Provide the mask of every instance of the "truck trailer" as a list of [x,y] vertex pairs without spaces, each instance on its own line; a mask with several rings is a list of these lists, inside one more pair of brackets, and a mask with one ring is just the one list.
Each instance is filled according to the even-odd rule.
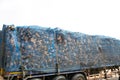
[[87,80],[89,75],[99,73],[100,71],[104,71],[104,77],[107,78],[107,70],[110,69],[111,71],[116,70],[117,70],[120,75],[120,68],[119,70],[120,64],[120,40],[111,37],[100,35],[90,35],[78,32],[74,32],[61,29],[57,28],[43,27],[34,25],[30,26],[23,26],[7,25],[3,25],[3,27],[1,31],[0,32],[0,74],[3,79],[8,80]]

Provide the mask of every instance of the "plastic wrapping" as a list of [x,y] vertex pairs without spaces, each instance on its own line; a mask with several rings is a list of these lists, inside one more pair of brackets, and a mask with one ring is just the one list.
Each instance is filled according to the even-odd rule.
[[[25,70],[32,71],[51,72],[56,72],[57,67],[60,71],[76,70],[86,68],[95,67],[99,67],[116,65],[120,65],[120,41],[113,38],[106,37],[102,36],[93,36],[80,33],[72,32],[67,31],[56,28],[52,29],[50,28],[46,28],[35,26],[18,26],[14,29],[6,26],[4,26],[5,40],[5,59],[4,59],[6,64],[5,65],[6,71],[19,71],[21,67],[24,67]],[[58,64],[58,66],[55,65]]]

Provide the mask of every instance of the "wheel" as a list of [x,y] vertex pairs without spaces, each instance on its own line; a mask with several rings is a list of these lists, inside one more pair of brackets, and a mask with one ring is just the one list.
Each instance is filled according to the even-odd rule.
[[65,80],[67,79],[63,76],[56,76],[56,77],[52,79],[54,80]]
[[84,75],[82,74],[75,74],[72,78],[72,80],[86,80]]

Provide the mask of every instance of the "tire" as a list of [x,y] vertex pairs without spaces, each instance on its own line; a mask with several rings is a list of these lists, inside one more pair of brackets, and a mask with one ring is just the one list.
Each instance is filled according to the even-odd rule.
[[72,80],[86,80],[85,76],[82,74],[75,74],[72,78]]
[[65,80],[67,79],[63,76],[56,76],[56,77],[52,79],[54,80]]

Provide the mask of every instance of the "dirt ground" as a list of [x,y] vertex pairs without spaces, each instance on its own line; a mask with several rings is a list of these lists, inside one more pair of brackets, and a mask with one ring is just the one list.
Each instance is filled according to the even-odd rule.
[[90,75],[88,78],[87,76],[87,80],[119,80],[119,75],[116,73],[108,73],[107,75],[107,79],[104,79],[104,74],[98,74]]
[[3,79],[0,75],[0,80],[4,80]]

